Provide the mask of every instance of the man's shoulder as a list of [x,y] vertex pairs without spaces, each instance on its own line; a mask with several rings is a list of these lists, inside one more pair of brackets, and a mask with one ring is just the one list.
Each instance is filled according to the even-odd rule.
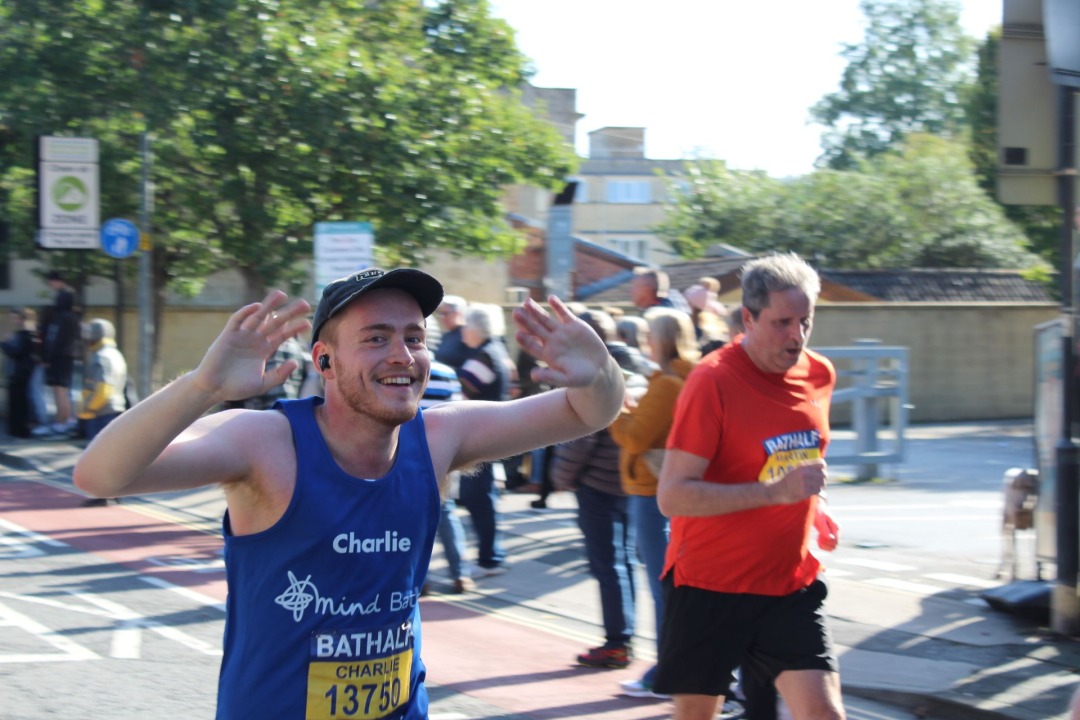
[[824,355],[810,348],[805,348],[804,353],[809,360],[814,363],[827,366],[832,368],[832,363],[830,359]]
[[803,352],[808,361],[811,376],[821,376],[827,379],[827,381],[835,382],[836,374],[835,367],[829,358],[813,350],[808,348]]
[[229,489],[248,485],[272,487],[287,479],[295,466],[295,449],[288,420],[280,412],[239,409],[226,409],[200,417],[180,438],[182,457],[195,463],[194,468],[205,461],[212,464],[209,475],[203,477],[203,484],[219,482]]
[[204,421],[214,422],[217,431],[225,433],[231,436],[243,436],[248,433],[259,433],[254,436],[261,442],[271,442],[279,439],[283,436],[291,435],[291,428],[289,420],[282,410],[253,410],[240,408],[223,410],[217,413],[204,417]]

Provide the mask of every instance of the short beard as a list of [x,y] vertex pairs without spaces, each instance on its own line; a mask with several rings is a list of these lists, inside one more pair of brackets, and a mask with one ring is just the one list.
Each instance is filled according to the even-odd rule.
[[412,420],[417,416],[419,405],[418,403],[410,409],[397,410],[385,407],[373,401],[370,395],[365,393],[354,384],[344,388],[339,385],[339,389],[347,405],[358,414],[390,428],[398,427]]

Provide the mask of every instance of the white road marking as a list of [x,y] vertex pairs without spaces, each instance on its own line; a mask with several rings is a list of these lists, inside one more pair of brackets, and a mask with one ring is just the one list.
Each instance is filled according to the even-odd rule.
[[99,609],[77,606],[55,600],[50,598],[19,594],[0,591],[0,597],[6,598],[68,611],[102,617],[111,617],[110,614]]
[[25,536],[36,542],[56,547],[67,547],[66,543],[61,542],[49,537],[30,530],[2,518],[0,518],[0,527]]
[[43,662],[76,661],[95,659],[101,657],[89,649],[79,644],[5,605],[0,602],[0,625],[19,628],[35,636],[45,643],[57,649],[58,653],[16,653],[0,655],[0,663],[20,663]]
[[867,584],[894,589],[900,590],[923,596],[934,595],[944,592],[945,588],[926,584],[902,580],[894,578],[873,578],[865,581]]
[[163,589],[169,590],[197,603],[206,606],[225,612],[225,604],[211,597],[189,589],[152,576],[141,576],[140,579],[147,583]]
[[142,636],[141,625],[142,616],[126,607],[102,597],[98,597],[87,593],[71,593],[76,597],[107,612],[110,618],[118,622],[113,632],[110,656],[114,658],[129,659],[137,659],[141,657]]
[[127,607],[106,599],[89,595],[79,594],[80,598],[97,605],[111,612],[113,618],[120,623],[114,634],[113,645],[113,657],[138,658],[141,645],[141,629],[145,628],[203,654],[220,657],[222,650],[215,644],[208,643],[181,631],[148,618]]
[[41,556],[45,554],[44,550],[36,545],[46,545],[52,547],[66,547],[66,544],[37,533],[6,520],[0,518],[0,530],[22,537],[16,537],[6,534],[0,534],[0,546],[6,546],[7,549],[0,549],[0,558],[7,559],[21,559]]
[[147,559],[148,563],[161,567],[165,567],[202,573],[213,572],[220,572],[225,570],[225,563],[223,558],[208,559],[197,559],[181,557],[152,557]]
[[915,567],[891,562],[868,559],[852,558],[835,558],[830,560],[832,564],[840,564],[867,568],[877,570],[891,572],[902,572],[915,570]]
[[957,574],[949,573],[931,573],[923,576],[929,579],[949,583],[987,589],[998,587],[1002,585],[1000,581]]

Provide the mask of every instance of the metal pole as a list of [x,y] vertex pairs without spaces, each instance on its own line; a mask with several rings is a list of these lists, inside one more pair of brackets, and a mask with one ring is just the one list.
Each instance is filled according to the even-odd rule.
[[143,131],[140,138],[141,164],[140,246],[137,283],[138,315],[139,371],[136,384],[139,397],[146,398],[152,393],[154,330],[153,320],[154,316],[151,283],[153,273],[152,240],[150,217],[151,213],[150,176],[151,159],[150,152],[150,83],[147,68],[147,56],[149,48],[149,21],[146,4],[145,0],[139,3],[141,47],[133,53],[133,61],[139,72],[143,93]]
[[148,397],[152,391],[152,369],[153,355],[152,351],[154,334],[151,286],[152,268],[152,252],[150,228],[150,189],[149,184],[150,162],[150,142],[148,130],[144,129],[141,138],[142,168],[141,189],[140,227],[142,248],[139,257],[138,300],[139,347],[139,363],[138,390],[140,399]]
[[1063,212],[1061,232],[1061,285],[1063,321],[1062,326],[1062,434],[1056,449],[1056,529],[1057,579],[1052,598],[1051,627],[1056,632],[1071,636],[1080,632],[1080,599],[1077,595],[1078,561],[1080,554],[1080,447],[1073,441],[1074,407],[1077,386],[1075,341],[1077,301],[1074,295],[1076,287],[1073,276],[1072,228],[1076,206],[1075,189],[1076,166],[1074,88],[1062,85],[1058,87],[1059,153],[1058,189],[1060,206]]
[[115,289],[114,308],[116,339],[117,346],[122,349],[125,347],[124,314],[124,283],[122,261],[116,258],[113,263]]

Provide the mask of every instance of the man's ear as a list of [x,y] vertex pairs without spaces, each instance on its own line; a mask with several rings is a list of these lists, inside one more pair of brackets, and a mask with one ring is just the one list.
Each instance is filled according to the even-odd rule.
[[320,340],[312,347],[311,356],[312,361],[320,374],[324,375],[332,368],[331,350],[327,344]]

